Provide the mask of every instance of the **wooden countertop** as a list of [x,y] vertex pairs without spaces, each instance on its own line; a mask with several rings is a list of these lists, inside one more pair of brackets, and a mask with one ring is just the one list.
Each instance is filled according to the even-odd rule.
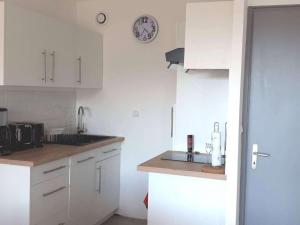
[[138,166],[138,171],[156,173],[168,174],[175,175],[195,177],[212,179],[221,180],[226,180],[225,169],[224,167],[216,168],[214,168],[208,165],[196,163],[175,161],[163,160],[161,159],[162,157],[165,153],[162,154]]
[[97,148],[109,145],[114,143],[121,142],[125,140],[123,137],[117,137],[83,146],[55,145],[57,144],[51,145],[46,145],[42,148],[37,148],[13,153],[12,155],[6,156],[0,156],[0,164],[6,164],[24,166],[32,167],[44,164],[61,159],[85,152]]

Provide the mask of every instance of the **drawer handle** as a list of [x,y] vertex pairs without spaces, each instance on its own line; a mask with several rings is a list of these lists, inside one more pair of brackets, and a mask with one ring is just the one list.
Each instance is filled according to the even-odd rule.
[[65,225],[65,223],[60,223],[57,225]]
[[66,168],[66,166],[62,166],[58,167],[54,169],[42,172],[45,174],[48,174],[62,169]]
[[63,190],[66,189],[66,186],[62,186],[64,187],[61,187],[53,191],[43,194],[43,197],[47,197],[58,192]]
[[111,150],[105,151],[104,154],[106,154],[120,150],[118,149],[113,149]]
[[78,164],[79,162],[79,164],[93,159],[96,157],[89,157],[89,158],[77,161]]
[[102,184],[101,186],[102,181],[101,183],[102,177],[102,167],[100,166],[101,167],[97,168],[99,172],[99,180],[98,189],[96,191],[100,194],[101,194],[101,190]]

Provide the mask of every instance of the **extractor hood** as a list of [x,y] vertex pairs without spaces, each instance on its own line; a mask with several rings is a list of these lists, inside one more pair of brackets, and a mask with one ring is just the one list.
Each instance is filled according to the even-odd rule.
[[166,61],[170,63],[168,67],[169,68],[174,64],[178,65],[179,64],[184,64],[184,53],[185,49],[183,48],[179,48],[175,49],[166,53],[165,56],[166,54]]

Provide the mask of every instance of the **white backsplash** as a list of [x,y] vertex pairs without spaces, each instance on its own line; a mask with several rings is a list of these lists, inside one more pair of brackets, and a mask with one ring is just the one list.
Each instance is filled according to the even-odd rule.
[[0,107],[4,107],[8,108],[9,121],[20,121],[43,122],[46,129],[53,128],[65,128],[70,129],[74,128],[76,119],[76,114],[75,110],[76,106],[76,94],[74,90],[46,89],[41,90],[37,89],[17,88],[0,88]]

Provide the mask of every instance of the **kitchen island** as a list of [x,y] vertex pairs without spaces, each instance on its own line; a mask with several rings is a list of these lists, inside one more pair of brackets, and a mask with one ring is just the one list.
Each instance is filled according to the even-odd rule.
[[224,168],[212,168],[208,165],[186,162],[162,160],[164,153],[138,166],[138,171],[149,172],[149,194],[148,217],[148,225],[156,225],[160,224],[169,225],[181,225],[185,224],[192,225],[225,225],[225,188],[226,176],[224,172]]

